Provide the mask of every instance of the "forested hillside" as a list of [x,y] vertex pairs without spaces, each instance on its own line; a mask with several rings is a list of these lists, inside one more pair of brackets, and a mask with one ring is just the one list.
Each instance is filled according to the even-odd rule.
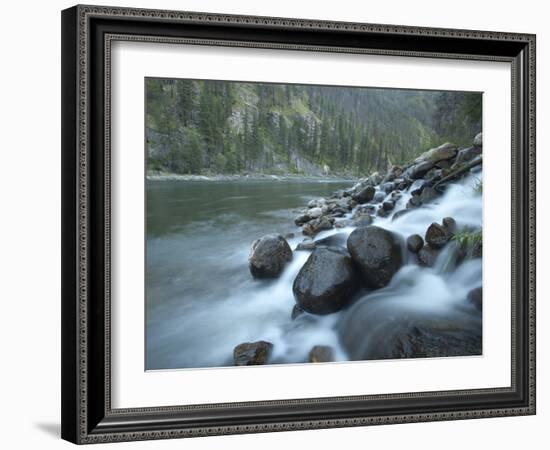
[[278,84],[147,78],[146,83],[146,143],[149,170],[181,174],[258,172],[280,174],[290,173],[312,175],[324,173],[359,175],[385,168],[391,164],[405,164],[432,146],[448,140],[460,145],[468,145],[471,137],[481,130],[481,93],[471,93]]

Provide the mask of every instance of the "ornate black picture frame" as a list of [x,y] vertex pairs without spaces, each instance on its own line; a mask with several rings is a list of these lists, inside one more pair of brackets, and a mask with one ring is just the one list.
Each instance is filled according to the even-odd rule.
[[[76,6],[62,12],[62,437],[76,444],[323,428],[535,414],[535,35],[525,34],[320,21],[89,6]],[[235,403],[118,409],[111,408],[110,236],[110,44],[116,40],[227,46],[329,52],[336,52],[510,62],[512,69],[512,325],[512,386],[484,389]]]

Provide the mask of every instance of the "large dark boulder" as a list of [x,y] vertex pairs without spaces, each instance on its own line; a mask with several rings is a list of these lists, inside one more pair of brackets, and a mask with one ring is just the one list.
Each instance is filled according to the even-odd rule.
[[353,196],[353,200],[360,204],[366,203],[372,200],[373,200],[375,193],[376,192],[374,187],[370,186],[366,186]]
[[368,287],[375,288],[380,288],[386,286],[390,281],[393,276],[403,264],[402,245],[401,241],[398,235],[382,228],[375,226],[367,226],[369,227],[358,228],[351,233],[347,242],[347,247],[354,263],[361,273],[363,281]]
[[299,272],[293,284],[293,291],[295,299],[301,309],[312,314],[324,315],[338,311],[347,306],[351,301],[353,296],[359,287],[358,279],[351,260],[345,253],[334,248],[316,248]]
[[233,356],[235,366],[262,365],[267,362],[272,352],[273,344],[265,341],[258,341],[256,342],[240,344],[234,348]]
[[262,237],[253,243],[249,257],[249,268],[251,273],[254,278],[277,278],[282,272],[285,266],[292,258],[292,251],[286,240],[281,235],[271,234]]

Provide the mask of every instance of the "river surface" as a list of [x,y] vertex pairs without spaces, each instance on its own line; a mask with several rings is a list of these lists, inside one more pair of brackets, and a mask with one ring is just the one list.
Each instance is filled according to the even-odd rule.
[[[303,363],[314,345],[328,345],[334,348],[336,361],[375,359],[392,352],[384,348],[397,342],[406,347],[411,330],[421,331],[435,349],[444,335],[458,356],[481,354],[481,313],[466,302],[468,291],[482,285],[482,259],[469,260],[455,268],[449,245],[443,250],[432,268],[419,267],[412,253],[387,287],[371,292],[361,292],[350,309],[325,316],[304,314],[291,321],[291,312],[295,303],[291,284],[310,253],[297,250],[279,279],[270,281],[253,280],[248,268],[248,255],[252,241],[268,233],[295,234],[287,239],[292,249],[304,238],[292,221],[298,211],[314,198],[328,196],[334,191],[352,186],[352,182],[268,181],[194,182],[147,182],[146,332],[146,369],[165,369],[231,366],[233,349],[240,343],[264,340],[274,344],[270,363]],[[482,197],[474,189],[482,174],[476,174],[450,186],[436,202],[414,210],[394,221],[388,218],[376,218],[374,224],[390,230],[405,238],[414,233],[424,236],[427,226],[452,216],[460,227],[480,228],[482,223]],[[353,227],[323,231],[315,239],[338,233],[350,234]],[[397,203],[395,211],[404,208],[414,184]]]
[[[248,268],[248,255],[252,241],[268,233],[297,234],[289,242],[292,248],[304,238],[293,222],[297,209],[305,206],[310,199],[329,195],[337,189],[352,187],[351,182],[292,181],[243,181],[221,182],[147,181],[146,295],[146,369],[188,368],[232,365],[232,348],[243,342],[264,339],[275,343],[274,357],[279,357],[282,362],[301,361],[307,341],[292,351],[293,334],[299,333],[289,318],[294,302],[291,287],[294,276],[309,254],[297,251],[293,261],[278,281],[253,281]],[[336,344],[336,335],[328,324],[315,333],[306,333],[309,341],[316,345],[316,334],[326,334],[321,341]]]

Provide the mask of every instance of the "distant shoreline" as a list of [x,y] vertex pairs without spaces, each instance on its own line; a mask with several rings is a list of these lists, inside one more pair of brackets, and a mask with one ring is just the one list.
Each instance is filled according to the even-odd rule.
[[257,173],[245,174],[229,174],[207,175],[188,175],[162,172],[160,173],[148,173],[146,176],[147,181],[182,181],[205,182],[247,181],[311,181],[340,182],[347,181],[352,182],[356,181],[360,178],[340,175],[329,175],[325,176],[307,175],[285,174],[281,175]]

